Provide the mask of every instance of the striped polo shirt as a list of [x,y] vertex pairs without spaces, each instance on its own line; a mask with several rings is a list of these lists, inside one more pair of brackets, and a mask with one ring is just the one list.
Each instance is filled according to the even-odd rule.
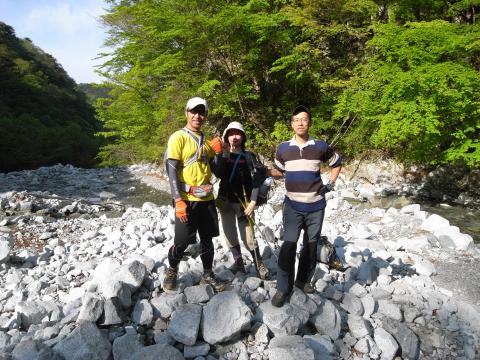
[[275,159],[275,167],[285,175],[285,182],[286,192],[285,202],[297,211],[308,212],[316,211],[325,208],[326,204],[324,196],[316,194],[323,184],[320,173],[320,163],[327,163],[331,167],[337,167],[341,165],[342,159],[341,155],[334,151],[326,142],[319,140],[315,140],[310,137],[306,143],[302,144],[297,143],[294,136],[291,140],[281,143],[277,149]]

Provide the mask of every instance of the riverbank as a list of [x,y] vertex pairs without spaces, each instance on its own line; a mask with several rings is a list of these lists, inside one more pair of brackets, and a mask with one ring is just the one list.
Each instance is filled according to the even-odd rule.
[[[250,258],[246,258],[248,274],[232,274],[228,269],[232,260],[220,237],[215,239],[215,274],[229,283],[228,291],[215,295],[212,289],[198,284],[202,269],[198,256],[182,263],[180,270],[180,285],[176,294],[167,294],[161,291],[168,249],[173,241],[172,208],[148,202],[130,208],[124,199],[137,200],[136,190],[149,191],[142,184],[165,190],[168,185],[151,166],[139,165],[128,168],[89,170],[58,166],[26,172],[0,174],[0,306],[0,347],[4,352],[3,358],[33,359],[42,357],[74,359],[83,354],[101,359],[156,358],[165,354],[165,358],[230,359],[323,359],[396,358],[425,359],[456,358],[473,359],[479,356],[480,317],[480,292],[475,280],[479,270],[480,253],[469,237],[443,219],[424,212],[417,203],[397,208],[361,207],[363,198],[403,186],[393,178],[393,170],[369,172],[383,181],[371,182],[348,178],[348,170],[339,180],[335,191],[329,194],[323,233],[334,246],[346,271],[337,271],[319,263],[314,278],[316,293],[308,295],[297,289],[285,306],[279,309],[271,307],[270,300],[276,290],[274,281],[263,281],[257,277]],[[267,266],[273,275],[276,270],[276,258],[282,237],[280,204],[285,191],[279,183],[269,204],[258,209],[256,235]],[[194,245],[189,252],[196,254]]]

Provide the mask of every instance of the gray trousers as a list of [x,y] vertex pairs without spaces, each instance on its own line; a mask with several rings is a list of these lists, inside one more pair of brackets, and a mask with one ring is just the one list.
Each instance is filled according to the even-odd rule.
[[[243,208],[240,204],[227,201],[225,201],[219,209],[220,217],[221,217],[223,230],[227,246],[231,248],[239,245],[238,233],[240,234],[240,238],[248,250],[251,251],[255,249],[254,232],[253,226],[249,224],[248,218],[245,216]],[[238,226],[238,232],[236,231]]]

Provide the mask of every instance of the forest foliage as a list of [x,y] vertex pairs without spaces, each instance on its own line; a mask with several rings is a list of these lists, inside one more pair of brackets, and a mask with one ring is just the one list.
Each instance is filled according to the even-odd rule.
[[95,110],[87,101],[84,93],[78,90],[76,85],[54,58],[37,47],[28,39],[18,39],[12,27],[0,22],[0,171],[22,170],[61,163],[87,167],[95,165],[100,141],[94,134],[102,129],[95,117]]
[[160,159],[169,135],[184,124],[184,104],[189,97],[202,96],[208,99],[211,108],[207,131],[211,135],[221,132],[228,122],[236,120],[244,123],[248,133],[250,147],[270,158],[277,143],[292,137],[288,122],[291,109],[300,102],[312,108],[314,123],[311,134],[331,142],[349,157],[359,157],[374,151],[409,163],[432,164],[459,163],[474,167],[480,165],[479,133],[480,123],[480,26],[475,22],[480,0],[447,1],[443,0],[302,0],[236,0],[228,1],[206,0],[107,0],[109,10],[102,20],[109,33],[107,44],[114,49],[104,63],[103,73],[112,89],[110,98],[97,101],[97,113],[104,126],[103,136],[113,141],[100,152],[104,164]]

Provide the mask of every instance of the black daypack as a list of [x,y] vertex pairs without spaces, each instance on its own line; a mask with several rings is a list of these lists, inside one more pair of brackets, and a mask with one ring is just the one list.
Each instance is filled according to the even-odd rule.
[[317,260],[322,263],[329,265],[330,267],[333,266],[336,259],[337,258],[336,253],[335,247],[329,242],[327,237],[325,236],[320,236],[317,247]]
[[327,236],[320,236],[317,245],[317,261],[326,264],[330,269],[334,269],[342,272],[346,271],[348,267],[343,266],[341,260],[338,256],[335,249],[334,245],[329,242]]

